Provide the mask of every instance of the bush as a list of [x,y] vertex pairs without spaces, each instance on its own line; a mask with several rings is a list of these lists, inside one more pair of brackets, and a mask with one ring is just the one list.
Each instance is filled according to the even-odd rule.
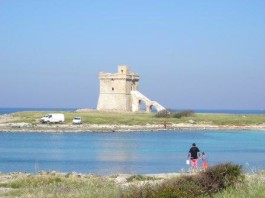
[[132,186],[121,194],[121,197],[130,197],[153,198],[159,198],[163,197],[168,198],[193,198],[201,196],[206,196],[213,197],[213,194],[229,187],[233,187],[239,182],[243,181],[243,177],[242,170],[241,166],[235,165],[229,163],[225,163],[209,168],[205,172],[201,172],[195,175],[185,175],[172,179],[165,181],[160,184],[153,185],[149,184],[144,185],[140,186]]
[[202,172],[199,176],[201,181],[202,189],[204,189],[204,192],[210,195],[228,187],[232,187],[239,182],[243,181],[244,178],[242,172],[242,167],[238,165],[233,165],[230,163],[226,163],[224,164],[220,164],[213,167],[208,168],[205,172]]
[[157,187],[156,192],[154,198],[166,197],[172,198],[191,198],[200,196],[201,194],[200,184],[198,178],[194,176],[181,176],[183,177],[172,179],[168,181],[163,182],[160,186]]
[[175,118],[188,117],[190,117],[194,115],[194,113],[193,112],[189,110],[185,110],[185,111],[178,112],[173,114],[174,119]]
[[170,117],[171,113],[169,110],[165,109],[164,110],[160,110],[162,111],[157,112],[155,116],[158,117],[165,118]]

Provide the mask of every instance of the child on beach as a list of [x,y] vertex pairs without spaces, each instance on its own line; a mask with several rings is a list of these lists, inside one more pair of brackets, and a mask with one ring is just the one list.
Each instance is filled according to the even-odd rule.
[[205,152],[202,152],[201,158],[202,160],[202,169],[205,170],[208,168],[208,164],[207,159]]

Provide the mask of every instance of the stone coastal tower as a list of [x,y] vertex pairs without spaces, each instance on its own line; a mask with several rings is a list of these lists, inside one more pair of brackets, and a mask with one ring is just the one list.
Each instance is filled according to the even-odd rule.
[[139,79],[139,75],[137,74],[131,73],[128,66],[118,66],[118,73],[110,74],[112,73],[101,73],[99,74],[100,86],[100,92],[97,106],[97,110],[104,110],[125,111],[132,111],[131,91],[134,90],[138,90]]
[[139,92],[139,79],[140,79],[139,75],[134,73],[130,71],[129,67],[125,65],[121,65],[123,66],[118,66],[118,73],[99,73],[100,86],[99,97],[97,106],[97,110],[102,111],[112,111],[131,112],[135,112],[140,110],[140,106],[141,102],[144,102],[146,106],[146,111],[150,113],[152,106],[156,107],[157,111],[163,110],[165,108],[156,102],[149,99]]

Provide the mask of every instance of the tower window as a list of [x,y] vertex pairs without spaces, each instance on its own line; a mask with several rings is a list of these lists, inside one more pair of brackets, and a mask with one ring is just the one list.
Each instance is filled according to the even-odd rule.
[[112,91],[114,91],[114,87],[112,87]]

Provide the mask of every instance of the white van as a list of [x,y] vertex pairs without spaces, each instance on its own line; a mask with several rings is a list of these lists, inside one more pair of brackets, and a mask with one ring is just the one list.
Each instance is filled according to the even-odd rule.
[[42,117],[40,121],[43,123],[61,123],[65,121],[65,119],[64,114],[60,114],[56,113],[58,114],[48,114],[43,117]]

